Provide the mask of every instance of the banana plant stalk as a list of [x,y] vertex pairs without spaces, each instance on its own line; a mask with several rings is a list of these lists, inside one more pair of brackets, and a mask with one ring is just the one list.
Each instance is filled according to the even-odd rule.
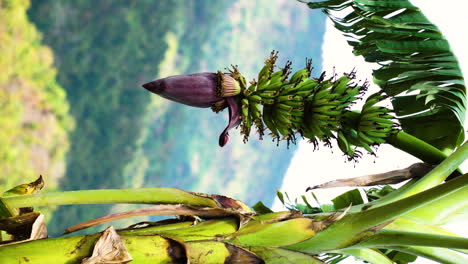
[[[273,212],[267,208],[255,207],[255,211],[240,201],[224,196],[189,192],[168,188],[147,188],[128,190],[88,190],[38,194],[21,194],[9,191],[0,201],[9,212],[15,212],[17,207],[72,204],[109,203],[131,203],[154,204],[150,207],[111,215],[78,225],[83,228],[89,227],[91,223],[100,224],[126,216],[131,217],[151,213],[155,215],[168,214],[182,216],[153,223],[141,223],[119,230],[107,229],[102,233],[13,242],[3,241],[0,247],[0,263],[104,263],[114,261],[140,263],[279,263],[319,263],[338,254],[342,256],[351,255],[373,263],[392,263],[391,259],[379,249],[388,249],[438,260],[444,263],[466,263],[467,259],[463,256],[450,253],[446,248],[468,253],[468,240],[419,220],[424,218],[428,210],[437,209],[440,214],[448,217],[443,208],[449,210],[461,204],[458,198],[464,197],[468,183],[468,173],[445,183],[385,202],[379,206],[362,207],[358,210],[344,209],[327,213],[307,214],[297,211]],[[449,175],[466,156],[468,149],[461,147],[446,162],[433,169],[437,174]],[[5,215],[0,221],[0,229],[13,217]],[[418,181],[425,182],[434,177],[431,172]],[[81,228],[71,228],[70,233]]]
[[[276,263],[277,258],[287,258],[290,263],[321,263],[320,256],[325,253],[341,251],[341,254],[359,256],[359,252],[363,254],[362,258],[368,260],[370,252],[374,254],[373,258],[388,261],[379,263],[393,263],[383,254],[378,252],[374,248],[397,247],[408,250],[412,247],[447,247],[464,250],[468,250],[468,240],[459,237],[400,231],[386,228],[391,221],[413,210],[443,197],[446,193],[457,192],[461,180],[466,185],[468,178],[468,174],[414,197],[402,200],[397,204],[390,204],[385,207],[356,213],[338,212],[328,217],[322,218],[303,214],[297,211],[290,211],[271,213],[254,213],[244,207],[225,208],[224,215],[208,215],[197,214],[203,219],[193,220],[182,218],[163,221],[148,225],[138,225],[117,231],[115,235],[123,245],[117,255],[129,255],[133,263]],[[107,231],[88,235],[53,238],[8,244],[0,246],[0,263],[83,263],[93,256],[99,241]],[[193,209],[220,208],[220,206],[209,203],[200,207],[192,206],[200,202],[194,201],[190,203]],[[462,263],[467,260],[459,256],[459,261],[452,263]],[[232,205],[239,203],[234,200],[228,199]],[[202,195],[208,200],[212,200],[209,195]],[[3,202],[8,205],[9,201],[7,196]],[[172,203],[168,206],[178,207]]]
[[226,72],[189,74],[169,77],[153,81],[142,85],[148,90],[170,100],[196,107],[210,107],[216,114],[227,107],[229,111],[229,123],[219,137],[219,146],[227,145],[229,137],[228,131],[238,125],[246,143],[254,126],[260,139],[268,132],[278,142],[284,140],[288,144],[295,143],[297,136],[303,137],[316,146],[320,140],[327,146],[331,146],[331,140],[336,140],[339,147],[350,160],[358,160],[364,150],[374,155],[374,148],[383,143],[388,143],[409,153],[430,164],[438,164],[447,156],[440,150],[400,130],[397,122],[391,110],[378,104],[388,97],[382,91],[368,97],[360,111],[353,111],[351,108],[357,100],[361,100],[368,87],[369,83],[356,81],[355,72],[346,73],[341,76],[334,75],[326,79],[325,72],[317,78],[311,78],[312,61],[307,59],[305,67],[291,74],[291,62],[287,62],[284,67],[277,67],[278,52],[272,51],[258,75],[258,80],[247,82],[235,65]]

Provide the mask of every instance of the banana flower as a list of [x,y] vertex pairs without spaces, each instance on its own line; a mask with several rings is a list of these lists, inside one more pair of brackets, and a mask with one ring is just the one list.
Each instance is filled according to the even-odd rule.
[[239,125],[241,121],[240,116],[240,108],[235,96],[239,94],[241,90],[239,83],[230,75],[219,72],[217,73],[206,72],[184,75],[177,75],[152,81],[142,85],[145,89],[169,100],[191,106],[204,108],[211,107],[213,111],[217,113],[227,107],[229,112],[229,121],[227,126],[220,135],[219,140],[219,144],[222,148],[228,141],[229,137],[228,131],[233,128]]

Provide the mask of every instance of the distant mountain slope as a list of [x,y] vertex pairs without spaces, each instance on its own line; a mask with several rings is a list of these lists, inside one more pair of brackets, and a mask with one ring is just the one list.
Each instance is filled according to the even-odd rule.
[[[275,195],[275,190],[279,188],[295,148],[294,144],[288,149],[283,142],[278,148],[267,135],[262,143],[253,132],[250,141],[244,144],[237,131],[233,129],[228,145],[223,148],[218,147],[217,142],[219,134],[227,124],[227,110],[217,115],[207,109],[197,109],[172,103],[153,95],[154,103],[151,108],[150,125],[147,131],[143,147],[148,166],[145,175],[145,182],[152,186],[169,186],[201,192],[220,193],[233,196],[252,204],[260,200],[268,204],[272,203]],[[281,61],[288,59],[294,62],[295,67],[303,67],[306,56],[314,59],[315,75],[319,75],[321,68],[321,45],[324,28],[324,17],[318,12],[313,12],[292,1],[275,1],[275,5],[266,0],[256,1],[239,0],[229,6],[224,14],[215,19],[209,20],[201,18],[193,21],[190,28],[176,33],[168,39],[178,52],[169,53],[161,65],[160,77],[184,73],[222,70],[231,64],[237,64],[242,72],[250,78],[255,78],[264,61],[272,49],[279,50]],[[210,31],[209,38],[186,37],[198,32]]]
[[[292,155],[294,147],[287,150],[285,145],[278,147],[267,139],[262,144],[253,139],[245,145],[233,130],[230,145],[222,149],[217,146],[218,135],[226,125],[226,112],[216,115],[207,109],[195,109],[165,101],[139,87],[143,83],[160,76],[209,70],[214,71],[236,63],[251,79],[273,47],[280,50],[284,61],[286,57],[302,65],[306,56],[320,60],[320,43],[324,25],[322,17],[313,18],[298,3],[282,0],[273,4],[269,1],[204,1],[73,1],[35,0],[28,14],[45,35],[45,42],[53,48],[59,73],[58,79],[69,95],[72,114],[76,120],[76,129],[71,135],[72,144],[68,159],[67,176],[61,182],[61,189],[109,188],[167,186],[204,192],[231,194],[250,203],[260,200],[271,203]],[[53,232],[60,232],[68,225],[105,214],[112,208],[104,205],[63,207],[52,218]]]
[[73,122],[68,112],[69,108],[64,90],[56,83],[56,69],[52,66],[54,58],[51,50],[42,44],[41,35],[29,21],[26,15],[26,10],[29,5],[29,1],[24,0],[0,0],[0,7],[0,170],[0,194],[16,185],[32,181],[42,174],[46,182],[46,189],[51,190],[57,187],[58,180],[63,177],[65,166],[65,155],[69,146],[67,132],[71,130]]
[[[177,8],[183,5],[183,1],[176,5],[165,1],[73,1],[39,0],[33,2],[28,14],[44,34],[44,40],[54,51],[58,73],[58,81],[67,91],[71,109],[71,113],[76,120],[76,128],[70,136],[71,142],[66,177],[59,183],[62,190],[108,188],[119,188],[133,184],[131,178],[127,184],[123,169],[136,158],[140,147],[140,141],[150,98],[139,85],[145,80],[152,79],[167,47],[163,37],[167,31],[172,30],[177,23],[173,23]],[[106,213],[111,208],[105,205],[93,207],[64,207],[54,215],[51,226],[57,228],[51,232],[60,232],[70,224]]]

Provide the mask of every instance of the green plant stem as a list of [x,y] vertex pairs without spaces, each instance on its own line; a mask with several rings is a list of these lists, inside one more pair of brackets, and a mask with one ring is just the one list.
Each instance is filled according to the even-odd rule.
[[[101,234],[94,234],[94,235],[53,238],[38,240],[0,247],[0,259],[2,264],[7,264],[28,263],[32,264],[53,263],[81,263],[83,258],[91,256],[95,242]],[[157,235],[151,236],[121,236],[123,243],[136,263],[173,263],[168,248],[167,240]]]
[[468,219],[468,184],[461,189],[442,198],[429,204],[423,208],[416,209],[403,216],[409,219],[415,220],[419,223],[422,223],[436,225],[442,225],[457,221],[464,220]]
[[332,253],[336,253],[340,254],[353,256],[364,261],[375,264],[393,264],[393,261],[389,259],[386,255],[373,249],[361,249],[355,248],[353,249],[345,249],[332,252]]
[[385,227],[384,230],[391,230],[402,231],[415,232],[431,234],[448,236],[461,237],[460,235],[454,233],[440,227],[421,223],[416,221],[404,218],[397,218],[397,219]]
[[2,198],[3,202],[10,208],[30,207],[56,205],[85,204],[119,203],[144,204],[185,204],[195,206],[217,207],[216,202],[209,198],[202,197],[182,190],[171,188],[139,188],[137,189],[119,189],[97,190],[87,190],[59,192],[39,194],[11,196]]
[[387,138],[387,142],[393,146],[420,159],[425,162],[433,165],[438,164],[444,160],[448,156],[446,154],[433,146],[403,131],[399,131],[399,132]]
[[[403,131],[400,131],[386,138],[387,143],[405,152],[414,156],[427,163],[434,165],[441,163],[445,159],[447,158],[447,154],[426,142]],[[360,111],[349,111],[346,116],[350,125],[355,126],[359,125]]]
[[468,141],[467,141],[453,153],[422,178],[414,182],[412,182],[408,185],[389,194],[380,199],[365,205],[360,205],[353,208],[352,211],[359,210],[364,207],[375,206],[381,206],[412,195],[422,191],[426,190],[435,186],[442,182],[465,161],[468,156]]
[[468,258],[465,257],[451,250],[444,248],[421,247],[417,246],[409,246],[407,247],[387,247],[390,249],[396,250],[410,254],[422,257],[444,264],[464,264],[468,263]]
[[289,249],[312,253],[316,253],[344,248],[348,247],[359,241],[367,236],[371,236],[376,230],[372,230],[377,226],[385,223],[432,202],[461,189],[468,184],[468,173],[450,181],[415,195],[378,207],[360,212],[347,215],[310,239],[288,247]]
[[413,232],[409,232],[392,230],[383,230],[366,240],[350,247],[351,248],[386,248],[390,246],[420,246],[437,247],[463,249],[468,249],[468,239],[460,237],[429,234]]
[[421,179],[414,184],[408,188],[401,194],[405,197],[409,196],[416,193],[426,190],[441,183],[453,172],[467,159],[468,155],[468,141],[467,141],[461,146],[453,153],[432,170]]

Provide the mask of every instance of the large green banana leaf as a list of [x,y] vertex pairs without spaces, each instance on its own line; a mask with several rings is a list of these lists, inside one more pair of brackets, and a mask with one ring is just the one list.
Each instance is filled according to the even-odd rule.
[[419,9],[406,0],[331,0],[307,3],[310,8],[322,8],[325,13],[334,23],[335,27],[347,36],[349,45],[353,46],[355,55],[362,55],[367,62],[377,62],[382,66],[373,72],[374,82],[387,94],[391,97],[392,104],[401,124],[403,130],[445,151],[452,150],[463,142],[464,138],[463,126],[466,109],[466,89],[462,73],[455,57],[447,41],[437,27],[424,16]]

